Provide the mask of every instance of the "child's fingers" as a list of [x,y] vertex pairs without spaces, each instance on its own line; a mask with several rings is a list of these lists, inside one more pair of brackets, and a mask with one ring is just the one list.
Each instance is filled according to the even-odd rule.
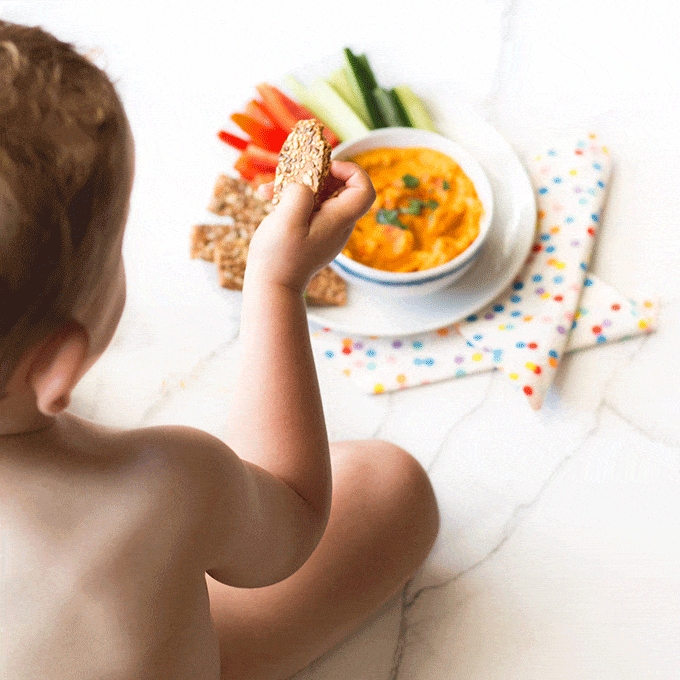
[[335,180],[341,182],[343,187],[338,195],[323,202],[319,210],[312,218],[311,230],[322,243],[331,244],[336,253],[345,245],[358,219],[369,210],[375,199],[376,194],[370,179],[364,170],[354,163],[334,161],[331,168],[331,174]]
[[330,168],[330,172],[331,176],[336,177],[344,183],[350,182],[351,178],[358,175],[366,178],[368,177],[363,168],[351,161],[332,160]]
[[279,200],[273,213],[277,218],[283,220],[292,226],[299,224],[307,229],[314,204],[314,194],[310,188],[297,182],[291,182],[284,186],[279,195]]
[[339,222],[356,221],[372,206],[376,196],[374,187],[367,173],[359,166],[352,162],[338,161],[332,161],[330,172],[332,179],[331,189],[338,182],[342,190],[338,195],[322,204],[318,215],[326,220]]

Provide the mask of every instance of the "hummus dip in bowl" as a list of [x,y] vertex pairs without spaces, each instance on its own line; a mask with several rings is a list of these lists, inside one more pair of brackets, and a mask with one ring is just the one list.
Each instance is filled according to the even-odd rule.
[[391,127],[374,130],[362,137],[342,143],[333,150],[332,159],[355,161],[367,171],[376,188],[377,198],[368,213],[358,221],[346,246],[330,265],[346,281],[378,294],[396,297],[425,295],[449,286],[471,267],[489,231],[493,209],[492,189],[482,169],[473,157],[453,141],[439,134],[419,129]]

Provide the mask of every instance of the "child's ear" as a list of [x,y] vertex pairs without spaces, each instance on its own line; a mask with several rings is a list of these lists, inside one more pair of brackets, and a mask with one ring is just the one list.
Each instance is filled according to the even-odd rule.
[[85,328],[75,321],[70,321],[59,327],[46,341],[37,354],[29,370],[28,381],[35,392],[38,409],[45,415],[52,416],[63,410],[69,405],[71,393],[86,368],[89,352],[89,339]]

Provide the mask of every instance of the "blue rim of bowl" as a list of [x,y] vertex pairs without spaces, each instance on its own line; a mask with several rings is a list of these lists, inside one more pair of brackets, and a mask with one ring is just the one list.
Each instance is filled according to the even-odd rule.
[[448,277],[469,265],[478,256],[479,250],[478,248],[471,256],[454,268],[436,275],[411,281],[388,281],[368,276],[358,273],[347,266],[337,261],[337,259],[332,261],[332,264],[336,266],[352,277],[382,286],[391,287],[403,287],[418,286],[440,280]]

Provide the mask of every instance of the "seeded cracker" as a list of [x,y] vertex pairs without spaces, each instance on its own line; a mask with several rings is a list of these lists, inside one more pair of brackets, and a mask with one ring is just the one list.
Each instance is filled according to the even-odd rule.
[[325,199],[324,185],[329,173],[331,158],[331,148],[323,135],[324,126],[316,119],[301,120],[296,124],[281,148],[274,181],[273,204],[277,204],[283,187],[292,182],[300,183],[310,187],[315,195],[315,208]]
[[232,228],[232,225],[215,225],[197,224],[192,229],[190,248],[190,254],[191,258],[200,258],[207,261],[214,262],[214,252],[216,244],[227,237]]
[[345,281],[329,267],[325,267],[316,274],[311,280],[305,292],[305,298],[308,306],[325,306],[329,305],[338,306],[342,306],[346,304],[347,298],[347,286]]
[[271,202],[261,198],[250,184],[244,180],[221,174],[217,179],[214,187],[212,197],[208,209],[217,215],[230,217],[239,223],[248,223],[253,225],[253,230],[273,208]]
[[[284,158],[280,160],[275,187],[275,201],[268,201],[259,197],[251,185],[243,180],[222,174],[217,179],[208,209],[217,215],[232,219],[228,224],[198,224],[193,227],[191,235],[190,254],[192,258],[200,258],[215,263],[221,287],[242,291],[250,239],[264,217],[272,211],[274,202],[278,200],[277,191],[290,181],[303,182],[315,192],[317,205],[325,199],[324,182],[328,175],[330,164],[330,147],[322,136],[323,127],[316,119],[299,122],[286,142]],[[346,282],[327,266],[313,277],[305,293],[305,298],[308,306],[341,305],[346,304]],[[293,145],[286,148],[286,144],[292,140]]]
[[237,238],[229,240],[224,240],[216,244],[214,252],[214,261],[217,266],[219,283],[222,287],[234,290],[242,290],[243,286],[249,245],[249,241],[241,238]]
[[214,262],[217,267],[219,282],[222,287],[238,290],[242,288],[249,242],[255,230],[264,217],[273,209],[271,202],[259,197],[251,185],[240,179],[221,174],[216,181],[208,209],[219,216],[231,218],[231,223],[215,224],[199,224],[194,226],[191,233],[190,256]]

